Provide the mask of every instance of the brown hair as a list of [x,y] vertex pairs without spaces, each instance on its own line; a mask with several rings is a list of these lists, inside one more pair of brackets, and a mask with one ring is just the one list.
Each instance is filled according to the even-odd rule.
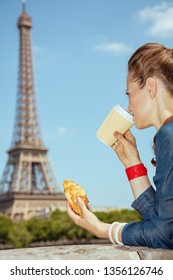
[[[156,43],[147,43],[136,50],[129,60],[128,63],[128,74],[133,81],[138,82],[139,88],[144,88],[147,78],[156,76],[155,77],[159,78],[166,90],[173,96],[173,49],[168,48],[163,45]],[[154,136],[152,148],[155,154],[156,140]],[[154,157],[150,162],[155,166],[157,165]],[[169,119],[164,122],[165,124]]]
[[157,77],[162,81],[163,85],[168,92],[172,95],[173,95],[173,50],[162,45],[157,43],[147,43],[136,50],[134,54],[131,57],[128,62],[128,73],[131,79],[139,83],[139,88],[143,88],[148,77]]

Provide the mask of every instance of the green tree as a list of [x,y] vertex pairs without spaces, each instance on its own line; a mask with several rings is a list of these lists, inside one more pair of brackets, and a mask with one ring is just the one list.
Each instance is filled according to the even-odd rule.
[[44,241],[48,240],[48,236],[50,224],[50,220],[44,220],[34,217],[26,222],[26,227],[27,231],[31,234],[33,243],[34,242],[39,241]]
[[32,240],[32,236],[31,235],[27,230],[24,222],[19,222],[21,223],[14,223],[11,228],[8,235],[9,239],[9,242],[15,246],[13,247],[19,248],[24,247],[28,247]]
[[[55,228],[53,229],[56,229],[59,235],[59,237],[64,237],[65,235],[68,239],[72,240],[77,239],[87,238],[85,239],[90,239],[94,237],[93,235],[89,233],[85,230],[75,225],[74,223],[69,217],[66,212],[63,212],[57,209],[52,213],[51,218],[53,222],[53,225],[56,221],[57,229]],[[55,236],[56,235],[56,231],[54,231]],[[52,232],[53,234],[53,231]]]
[[9,235],[10,227],[11,229],[13,223],[12,222],[10,218],[4,216],[0,216],[0,242],[1,244],[5,244],[9,243]]
[[107,212],[95,212],[96,216],[101,220],[104,222],[111,223],[115,221],[122,222],[136,222],[141,220],[141,216],[140,215],[137,211],[133,210],[126,209],[122,209],[120,210],[115,210]]
[[[45,220],[35,217],[27,221],[23,221],[16,223],[12,222],[8,217],[0,216],[0,244],[12,244],[16,247],[27,247],[30,243],[34,242],[49,241],[53,241],[66,238],[70,240],[77,241],[81,239],[86,239],[86,241],[96,237],[85,230],[75,225],[73,221],[69,217],[66,212],[56,209],[51,215],[49,219]],[[141,217],[139,213],[135,210],[123,209],[106,212],[94,212],[99,219],[104,222],[109,223],[116,221],[120,222],[124,222],[141,221]]]

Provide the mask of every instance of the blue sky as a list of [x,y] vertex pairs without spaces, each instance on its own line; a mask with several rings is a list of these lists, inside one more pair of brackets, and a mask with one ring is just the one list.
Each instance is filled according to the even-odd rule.
[[[71,179],[84,187],[88,194],[91,206],[104,207],[125,207],[129,208],[133,199],[123,166],[112,150],[100,142],[96,137],[96,131],[107,114],[114,105],[119,103],[127,108],[128,100],[125,95],[126,87],[127,62],[131,54],[141,45],[148,42],[159,42],[173,48],[173,1],[145,0],[123,0],[119,1],[113,0],[26,0],[26,11],[32,18],[33,25],[32,32],[32,41],[35,84],[42,135],[45,144],[49,149],[49,159],[62,191],[62,183],[64,179]],[[17,20],[22,11],[21,0],[0,0],[0,33],[1,37],[0,68],[0,174],[1,177],[7,160],[6,152],[11,146],[15,112],[18,83],[19,37],[18,30],[16,26]],[[153,128],[138,130],[133,126],[132,131],[136,137],[141,157],[148,170],[151,181],[155,171],[150,162],[153,155],[151,149],[152,140],[156,130]]]

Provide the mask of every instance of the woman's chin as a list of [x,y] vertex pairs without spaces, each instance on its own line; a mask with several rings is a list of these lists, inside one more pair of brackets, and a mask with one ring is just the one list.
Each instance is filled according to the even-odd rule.
[[145,129],[147,127],[144,125],[136,122],[135,125],[136,128],[139,129]]

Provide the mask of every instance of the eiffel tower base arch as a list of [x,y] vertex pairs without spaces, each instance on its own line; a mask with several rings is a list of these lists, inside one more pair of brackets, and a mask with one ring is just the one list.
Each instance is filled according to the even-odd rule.
[[37,217],[46,218],[50,215],[51,212],[58,208],[59,209],[63,211],[66,209],[66,202],[64,198],[64,194],[62,193],[33,193],[35,194],[29,193],[21,193],[16,192],[12,193],[7,193],[0,196],[0,212],[4,215],[9,217],[14,220],[26,220],[31,218],[35,216]]

